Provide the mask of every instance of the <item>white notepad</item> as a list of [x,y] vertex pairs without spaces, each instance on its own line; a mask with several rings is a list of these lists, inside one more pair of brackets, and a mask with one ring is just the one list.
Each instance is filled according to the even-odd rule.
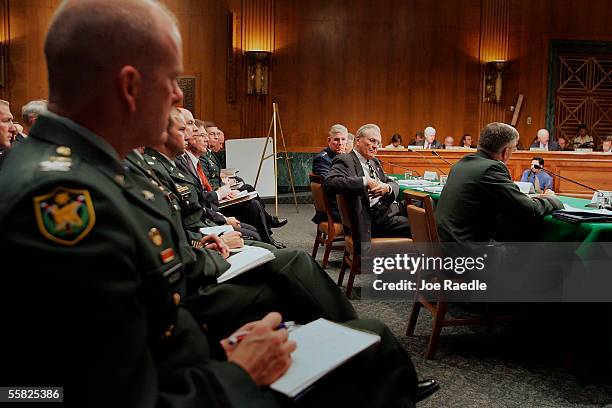
[[290,332],[289,338],[297,343],[297,349],[291,354],[292,362],[287,372],[270,386],[274,390],[293,398],[309,387],[321,378],[354,356],[371,346],[381,341],[379,335],[358,330],[336,323],[321,318],[298,328]]
[[233,227],[230,225],[219,225],[221,226],[203,227],[199,229],[200,233],[204,235],[209,235],[214,234],[219,235],[226,232],[229,232],[233,231]]
[[231,264],[230,268],[217,278],[217,283],[221,283],[240,275],[256,267],[275,259],[274,253],[264,248],[248,246],[250,247],[244,247],[245,249],[229,257],[226,261]]

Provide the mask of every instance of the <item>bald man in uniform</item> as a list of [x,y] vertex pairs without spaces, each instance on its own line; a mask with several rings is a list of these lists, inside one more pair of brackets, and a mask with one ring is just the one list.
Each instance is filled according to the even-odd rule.
[[[419,391],[411,360],[384,325],[375,321],[352,321],[347,324],[380,333],[381,343],[342,366],[296,402],[283,398],[266,388],[288,370],[295,345],[284,330],[275,330],[283,318],[273,311],[239,329],[248,332],[242,341],[232,347],[224,340],[225,361],[212,358],[207,336],[179,296],[185,292],[184,257],[174,219],[160,209],[160,192],[148,190],[120,161],[137,146],[162,144],[169,111],[183,96],[175,80],[182,70],[181,39],[175,20],[159,3],[149,0],[68,0],[61,4],[52,21],[45,42],[49,83],[49,112],[40,117],[28,137],[5,160],[0,177],[0,230],[0,247],[21,263],[18,268],[4,273],[0,293],[3,325],[10,328],[0,355],[6,384],[63,386],[66,403],[79,407],[140,406],[264,407],[342,405],[377,407],[414,407]],[[91,48],[103,48],[106,52],[92,53]]]

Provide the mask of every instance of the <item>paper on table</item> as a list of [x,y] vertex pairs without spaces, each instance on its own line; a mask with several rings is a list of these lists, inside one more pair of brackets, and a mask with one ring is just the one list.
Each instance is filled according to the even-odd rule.
[[233,231],[233,227],[230,225],[219,225],[221,226],[204,227],[200,228],[200,233],[204,235],[208,235],[213,234],[219,235],[222,233],[229,232]]
[[269,387],[290,397],[295,397],[325,375],[368,347],[380,342],[380,336],[354,329],[321,318],[296,329],[289,333],[289,338],[297,343],[297,349],[291,354],[292,362],[287,372]]
[[270,251],[264,248],[250,246],[230,257],[226,260],[230,264],[230,268],[217,278],[217,283],[221,283],[233,278],[246,272],[275,258],[274,254]]
[[409,180],[399,180],[398,183],[399,185],[407,187],[416,187],[418,186],[423,187],[436,185],[439,183],[428,180],[418,179],[413,179]]

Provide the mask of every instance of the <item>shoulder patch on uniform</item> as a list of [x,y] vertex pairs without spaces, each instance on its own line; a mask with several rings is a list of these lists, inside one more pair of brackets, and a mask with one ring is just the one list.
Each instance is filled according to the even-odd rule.
[[57,243],[69,246],[76,244],[86,236],[91,230],[95,223],[95,214],[93,204],[89,192],[86,190],[71,189],[63,187],[58,187],[48,194],[33,197],[35,215],[39,230],[45,238]]

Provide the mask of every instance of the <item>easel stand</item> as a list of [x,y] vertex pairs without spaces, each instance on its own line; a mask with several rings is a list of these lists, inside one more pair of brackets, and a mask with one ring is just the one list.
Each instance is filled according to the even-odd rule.
[[[273,114],[269,129],[262,153],[255,181],[255,187],[256,189],[261,169],[264,161],[272,157],[274,161],[274,174],[275,196],[275,215],[278,216],[278,168],[277,161],[279,154],[284,153],[284,158],[287,169],[294,200],[296,210],[299,214],[299,209],[295,190],[295,186],[289,154],[287,150],[278,111],[278,104],[274,102],[273,105]],[[266,156],[266,153],[268,142],[272,137],[273,151],[271,155]],[[277,135],[280,134],[283,150],[277,151]]]

